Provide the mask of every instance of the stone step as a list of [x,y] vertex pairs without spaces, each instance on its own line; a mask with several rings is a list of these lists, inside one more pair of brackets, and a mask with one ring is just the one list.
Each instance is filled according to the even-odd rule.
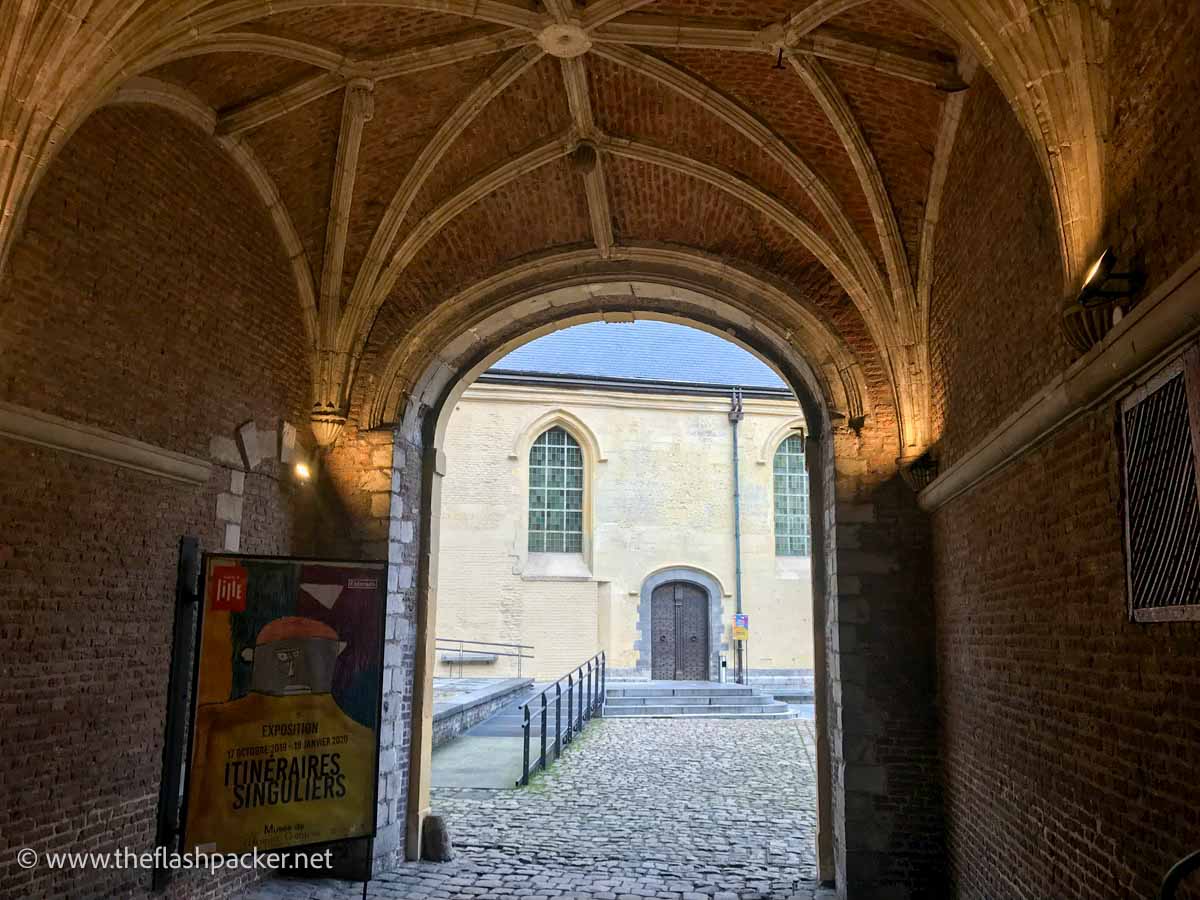
[[653,697],[607,696],[606,705],[617,707],[630,707],[667,704],[685,706],[704,706],[734,702],[751,705],[765,705],[775,703],[774,698],[765,695],[745,694],[730,695],[722,694],[713,694],[706,696],[659,696]]
[[752,686],[699,682],[653,682],[649,684],[619,684],[607,687],[604,716],[611,718],[649,717],[664,718],[762,718],[785,719],[799,716],[788,705]]
[[755,689],[739,685],[735,688],[725,688],[717,683],[710,688],[607,688],[607,697],[711,697],[715,696],[730,697],[742,696],[747,697],[755,694]]
[[702,708],[674,705],[631,707],[614,707],[606,706],[603,714],[604,718],[649,718],[750,718],[791,719],[798,715],[785,704],[781,703],[763,706],[739,705],[735,704],[713,705]]

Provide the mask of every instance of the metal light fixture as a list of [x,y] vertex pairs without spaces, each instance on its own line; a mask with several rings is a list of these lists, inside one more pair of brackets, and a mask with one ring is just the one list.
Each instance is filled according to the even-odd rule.
[[[1106,249],[1090,268],[1077,299],[1078,304],[1086,308],[1095,308],[1113,306],[1114,302],[1134,296],[1144,284],[1144,275],[1135,269],[1125,272],[1115,272],[1116,256],[1111,247]],[[1112,287],[1112,282],[1124,282],[1123,286]]]
[[307,464],[299,462],[294,465],[294,473],[297,479],[302,482],[305,482],[309,480],[311,476],[311,472]]
[[939,462],[931,450],[927,451],[909,463],[902,459],[897,461],[901,464],[900,471],[903,479],[915,493],[919,493],[936,479],[940,470]]
[[1119,318],[1121,302],[1136,295],[1141,289],[1145,280],[1144,276],[1135,266],[1124,272],[1115,272],[1117,259],[1113,249],[1107,248],[1089,269],[1078,295],[1066,301],[1062,315],[1062,327],[1069,342],[1083,354],[1101,341]]

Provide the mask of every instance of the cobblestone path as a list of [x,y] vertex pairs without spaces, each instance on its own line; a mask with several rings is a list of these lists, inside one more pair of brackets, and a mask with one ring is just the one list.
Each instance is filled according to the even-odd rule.
[[[407,864],[372,881],[368,895],[378,900],[404,898],[574,897],[613,900],[645,897],[735,900],[821,897],[815,888],[815,752],[811,721],[691,720],[597,720],[554,766],[526,789],[507,791],[436,789],[432,798],[433,810],[446,818],[455,847],[455,861],[442,864]],[[317,885],[279,880],[261,885],[247,895],[255,900],[347,900],[361,895],[361,887],[328,882]]]

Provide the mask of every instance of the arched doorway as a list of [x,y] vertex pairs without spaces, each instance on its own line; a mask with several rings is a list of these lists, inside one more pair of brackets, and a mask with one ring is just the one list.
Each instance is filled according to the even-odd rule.
[[[642,583],[639,601],[639,631],[637,677],[667,680],[716,680],[719,676],[721,654],[727,650],[723,633],[725,591],[718,579],[706,571],[688,566],[672,566],[651,573]],[[679,601],[688,611],[680,610],[680,621],[676,619],[675,601],[676,585],[682,594]],[[676,674],[676,665],[685,655],[689,662],[684,668],[689,674]],[[674,651],[681,641],[688,646],[683,656]],[[656,603],[660,608],[656,616]]]
[[658,680],[708,681],[710,677],[708,621],[710,601],[707,591],[694,583],[680,580],[665,583],[654,589],[651,596],[651,646],[652,678]]
[[[392,427],[405,471],[398,476],[421,485],[404,506],[421,512],[416,536],[415,672],[412,688],[410,756],[406,802],[408,854],[414,858],[424,816],[429,812],[432,639],[437,627],[436,593],[442,486],[446,470],[445,433],[450,414],[468,386],[495,361],[521,345],[551,331],[590,321],[629,321],[646,318],[679,323],[715,333],[753,353],[777,371],[794,391],[808,423],[809,464],[817,481],[832,483],[836,431],[886,397],[869,389],[861,369],[850,361],[843,344],[800,304],[785,306],[779,288],[694,254],[661,251],[618,265],[570,254],[522,267],[467,291],[446,306],[450,314],[437,313],[414,328],[412,338],[391,352],[373,395],[366,401],[371,428]],[[835,769],[829,757],[828,694],[822,689],[816,697],[817,838],[819,878],[833,879]],[[824,559],[817,557],[813,566],[815,673],[819,684],[825,680],[825,607],[829,600]],[[710,603],[709,616],[716,621],[707,643],[708,679],[719,669],[721,603]],[[825,522],[833,520],[833,507],[814,493],[813,541],[827,553],[834,548],[824,543]],[[649,634],[644,634],[642,670],[650,678]],[[696,583],[695,571],[683,565],[685,576],[664,578]],[[708,597],[725,597],[719,585]],[[648,607],[642,627],[652,618]]]

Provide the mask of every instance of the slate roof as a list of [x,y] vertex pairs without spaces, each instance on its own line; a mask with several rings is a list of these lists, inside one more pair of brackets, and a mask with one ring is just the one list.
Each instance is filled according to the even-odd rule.
[[696,384],[783,389],[788,387],[772,369],[741,347],[707,332],[677,324],[650,320],[640,320],[632,323],[593,322],[564,329],[529,342],[498,361],[488,373],[529,373],[627,379],[650,382]]

